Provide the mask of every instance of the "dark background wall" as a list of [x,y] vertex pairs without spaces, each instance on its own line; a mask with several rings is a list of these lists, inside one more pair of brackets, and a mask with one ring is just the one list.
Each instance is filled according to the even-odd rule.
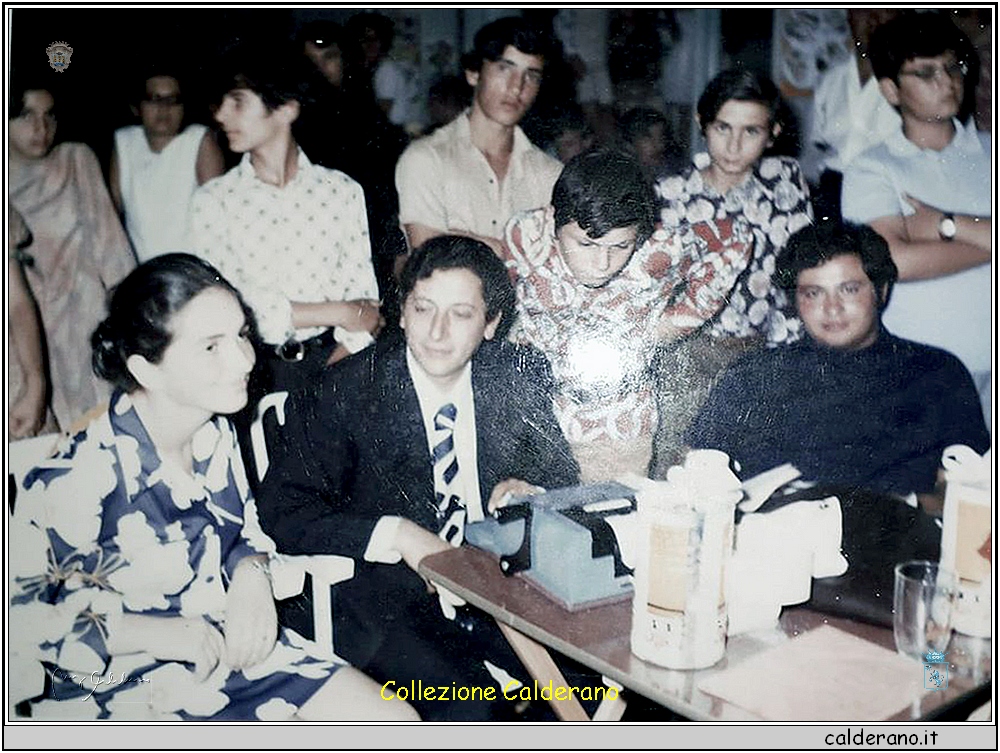
[[[207,101],[198,84],[203,83],[219,50],[230,40],[256,35],[290,36],[294,30],[292,10],[281,9],[111,9],[12,9],[9,48],[12,74],[21,69],[47,70],[65,98],[63,112],[59,122],[59,138],[90,142],[104,162],[110,153],[112,129],[133,119],[128,107],[128,90],[134,75],[152,56],[166,56],[183,62],[191,85],[187,97],[192,120],[208,121]],[[56,40],[67,42],[74,50],[67,70],[58,73],[49,69],[46,48]]]

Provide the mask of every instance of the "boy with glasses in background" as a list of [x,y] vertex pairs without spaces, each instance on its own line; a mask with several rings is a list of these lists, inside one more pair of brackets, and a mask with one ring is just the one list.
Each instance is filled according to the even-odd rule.
[[860,155],[845,173],[842,197],[844,219],[868,224],[887,240],[901,280],[884,314],[885,324],[899,336],[944,348],[958,356],[973,375],[987,422],[990,416],[991,338],[991,182],[990,135],[976,131],[973,122],[963,123],[957,119],[967,87],[966,77],[975,74],[976,54],[967,37],[945,17],[935,13],[906,14],[876,29],[870,44],[871,61],[882,95],[899,111],[903,126],[883,143]]

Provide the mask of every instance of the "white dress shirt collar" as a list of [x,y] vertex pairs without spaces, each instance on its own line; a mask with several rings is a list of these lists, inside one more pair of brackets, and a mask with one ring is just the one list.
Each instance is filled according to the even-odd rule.
[[[983,150],[974,122],[970,119],[968,124],[964,125],[956,118],[952,119],[955,131],[952,141],[940,151],[955,149],[960,153],[970,156],[982,154]],[[938,150],[923,149],[908,139],[901,128],[886,140],[887,146],[892,153],[899,156],[911,156],[923,152],[932,152]]]
[[252,163],[252,156],[250,152],[245,152],[240,162],[235,169],[240,178],[241,182],[270,186],[276,189],[283,188],[301,181],[313,165],[301,148],[296,144],[297,158],[297,167],[295,175],[283,187],[276,186],[263,182],[257,176]]

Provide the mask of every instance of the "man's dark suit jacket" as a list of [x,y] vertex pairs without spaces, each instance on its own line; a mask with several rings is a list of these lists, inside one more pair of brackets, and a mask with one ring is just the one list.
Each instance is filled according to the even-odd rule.
[[[260,490],[258,506],[261,525],[284,554],[340,554],[352,557],[356,564],[355,578],[334,588],[335,649],[353,664],[362,668],[389,632],[404,626],[419,603],[423,609],[431,599],[421,578],[403,562],[391,565],[364,562],[363,555],[376,522],[384,515],[402,516],[436,533],[437,525],[432,465],[418,399],[407,368],[404,342],[378,343],[329,370],[315,388],[289,397],[284,428],[268,437],[270,467]],[[546,359],[537,351],[505,342],[485,341],[472,359],[472,384],[476,414],[477,458],[483,507],[496,483],[516,477],[548,489],[578,484],[578,467],[551,411],[552,378]]]

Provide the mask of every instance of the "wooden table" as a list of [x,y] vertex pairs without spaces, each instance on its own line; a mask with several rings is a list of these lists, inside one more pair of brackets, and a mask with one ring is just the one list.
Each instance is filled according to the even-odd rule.
[[[465,546],[424,558],[419,567],[421,573],[494,617],[513,647],[541,687],[553,679],[555,687],[566,684],[548,653],[550,648],[576,660],[617,683],[636,692],[691,720],[762,721],[758,715],[698,690],[699,681],[774,645],[751,635],[737,635],[728,640],[725,658],[711,668],[690,671],[670,670],[639,660],[630,651],[631,599],[570,613],[521,577],[506,578],[501,572],[495,555]],[[991,677],[970,678],[950,677],[948,690],[926,693],[905,710],[885,721],[905,721],[935,718],[962,703],[985,702],[989,697]],[[826,623],[894,651],[892,630],[818,613],[802,608],[785,609],[780,628],[790,637]],[[576,700],[551,702],[558,719],[583,721],[589,718]],[[625,703],[602,705],[593,720],[620,719]]]

